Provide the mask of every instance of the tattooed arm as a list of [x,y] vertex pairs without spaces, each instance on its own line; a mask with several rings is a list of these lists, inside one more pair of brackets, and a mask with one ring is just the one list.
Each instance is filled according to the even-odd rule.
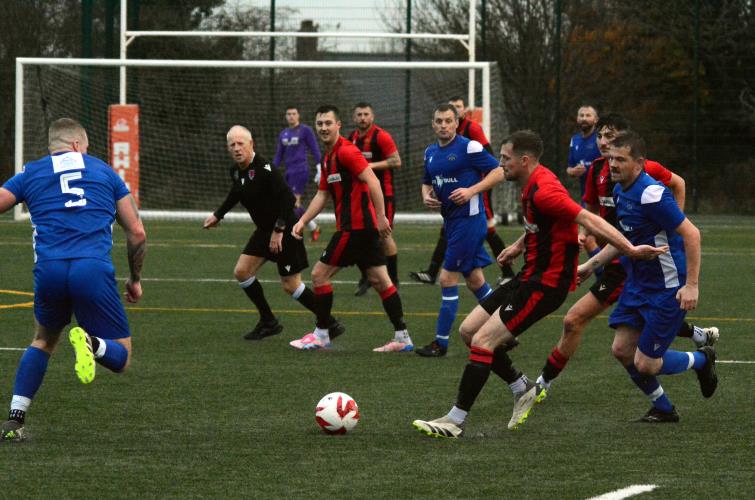
[[129,195],[122,198],[117,202],[116,211],[116,217],[118,222],[125,231],[127,239],[127,247],[128,261],[130,272],[130,276],[126,283],[126,289],[125,296],[128,301],[134,303],[138,302],[142,294],[141,283],[141,273],[146,252],[146,234],[135,202],[132,196]]

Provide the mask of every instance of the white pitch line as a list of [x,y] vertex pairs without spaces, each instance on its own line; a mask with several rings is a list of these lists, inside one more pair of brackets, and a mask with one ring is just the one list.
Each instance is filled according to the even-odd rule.
[[591,497],[587,500],[619,500],[651,491],[657,488],[657,485],[633,485],[628,487],[613,491],[607,493],[599,496]]
[[722,363],[725,364],[755,364],[755,361],[750,361],[730,360],[716,360],[716,364]]
[[[195,282],[218,283],[238,283],[236,279],[212,278],[142,278],[141,281],[154,282]],[[358,284],[358,280],[331,280],[331,284],[341,284],[354,285]],[[426,284],[415,282],[403,281],[400,286],[421,286]],[[259,279],[260,283],[280,283],[280,280],[268,279]],[[115,278],[118,280],[125,280],[129,277],[124,276]],[[312,282],[305,280],[301,280],[305,283],[309,284]]]
[[16,348],[0,347],[0,351],[24,351],[27,349],[25,348]]

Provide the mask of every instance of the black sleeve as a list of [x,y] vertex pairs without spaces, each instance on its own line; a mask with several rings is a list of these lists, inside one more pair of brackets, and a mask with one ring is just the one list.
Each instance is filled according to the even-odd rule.
[[213,214],[219,219],[223,219],[227,212],[231,210],[240,200],[240,191],[236,188],[235,183],[232,183],[231,188],[226,198],[219,208]]
[[483,146],[485,150],[495,157],[496,157],[491,145],[489,143],[484,146]]

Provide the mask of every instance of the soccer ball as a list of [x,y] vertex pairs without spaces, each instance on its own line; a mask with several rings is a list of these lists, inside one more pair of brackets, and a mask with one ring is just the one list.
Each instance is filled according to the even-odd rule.
[[317,404],[315,410],[315,420],[325,433],[332,434],[344,434],[354,428],[358,423],[360,416],[357,404],[353,398],[346,394],[341,392],[334,392],[324,396]]

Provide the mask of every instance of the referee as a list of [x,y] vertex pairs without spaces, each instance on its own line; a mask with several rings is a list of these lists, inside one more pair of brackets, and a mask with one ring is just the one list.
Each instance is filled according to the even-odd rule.
[[[295,222],[294,207],[295,198],[279,171],[260,155],[255,153],[253,137],[249,129],[236,124],[227,132],[227,147],[234,164],[229,170],[232,183],[226,199],[217,210],[205,219],[203,226],[206,230],[217,226],[226,213],[239,202],[247,209],[256,227],[238,259],[234,271],[234,275],[240,286],[259,310],[260,320],[254,328],[243,337],[249,340],[258,340],[280,333],[283,328],[273,313],[256,276],[258,271],[267,260],[276,262],[283,290],[314,313],[314,293],[301,282],[301,271],[309,266],[303,242],[294,238],[290,233]],[[328,329],[331,336],[336,336],[343,332],[343,328],[331,315]]]

